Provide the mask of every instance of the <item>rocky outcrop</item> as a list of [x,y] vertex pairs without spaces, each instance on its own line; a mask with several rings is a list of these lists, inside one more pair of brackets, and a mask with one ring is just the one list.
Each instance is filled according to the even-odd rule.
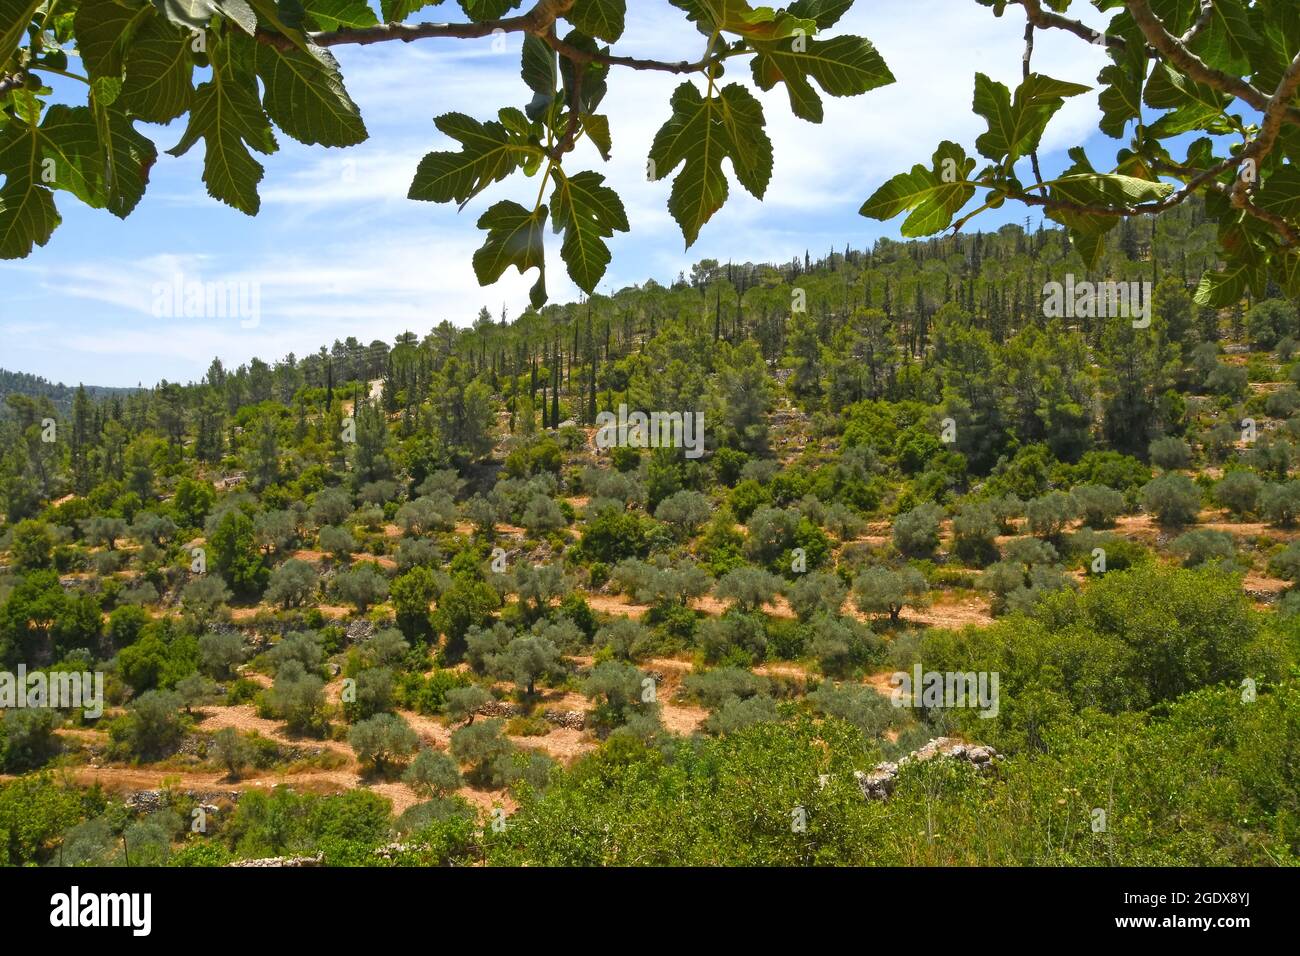
[[189,790],[173,793],[163,789],[136,790],[128,794],[124,801],[127,807],[139,813],[152,813],[171,805],[174,797],[181,797],[210,813],[218,812],[216,801],[238,802],[241,791],[233,790]]
[[900,769],[908,763],[926,761],[937,757],[964,761],[980,772],[988,772],[1001,757],[991,746],[969,744],[949,737],[940,737],[932,740],[896,762],[886,761],[876,765],[870,772],[855,771],[855,777],[864,796],[868,799],[883,800],[892,795]]
[[558,727],[580,731],[585,729],[585,714],[580,711],[569,711],[547,710],[542,714],[545,720]]
[[256,868],[294,868],[317,867],[324,865],[324,853],[319,853],[314,856],[290,857],[277,857],[237,861],[229,864],[230,867]]
[[521,708],[513,704],[502,701],[489,701],[478,709],[476,713],[481,716],[490,717],[510,718],[520,716],[523,712]]
[[358,644],[371,638],[377,629],[372,621],[358,618],[351,621],[348,625],[346,632],[346,640],[349,645]]

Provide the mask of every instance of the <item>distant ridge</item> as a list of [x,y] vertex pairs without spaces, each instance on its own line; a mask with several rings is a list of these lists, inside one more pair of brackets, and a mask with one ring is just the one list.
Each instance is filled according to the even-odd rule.
[[[32,398],[48,398],[60,412],[70,412],[78,386],[70,386],[60,383],[52,383],[41,377],[27,373],[15,372],[0,368],[0,416],[8,414],[9,410],[4,400],[10,395],[20,395]],[[123,388],[86,385],[85,389],[90,398],[98,400],[118,395],[126,395],[143,390],[139,388]]]

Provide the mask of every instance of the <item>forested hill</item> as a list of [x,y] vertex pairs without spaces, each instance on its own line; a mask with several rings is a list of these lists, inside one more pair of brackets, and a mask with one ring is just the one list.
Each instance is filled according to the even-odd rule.
[[[12,414],[11,406],[6,400],[11,394],[35,399],[40,398],[48,399],[58,413],[67,414],[71,411],[77,388],[58,383],[52,383],[41,377],[22,372],[15,372],[0,368],[0,416]],[[101,399],[115,395],[128,395],[138,389],[95,386],[83,386],[90,399]]]

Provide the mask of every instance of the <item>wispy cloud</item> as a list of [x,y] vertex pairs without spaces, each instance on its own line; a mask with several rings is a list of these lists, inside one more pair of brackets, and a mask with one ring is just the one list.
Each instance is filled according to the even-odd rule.
[[[145,203],[124,223],[60,197],[66,223],[49,245],[24,262],[0,264],[7,292],[0,306],[0,332],[6,342],[3,364],[60,379],[115,384],[198,377],[214,354],[230,362],[307,352],[345,335],[388,339],[407,328],[422,333],[443,319],[467,324],[481,307],[523,309],[533,278],[510,270],[498,285],[480,290],[471,269],[480,212],[503,197],[531,203],[538,184],[519,175],[493,188],[462,211],[405,199],[416,165],[427,150],[457,148],[433,126],[433,116],[455,109],[486,120],[503,104],[523,105],[528,95],[518,75],[519,37],[336,48],[350,92],[362,109],[372,138],[350,149],[307,148],[280,136],[281,151],[264,158],[263,211],[254,221],[207,198],[200,181],[202,146],[180,159],[161,155]],[[585,143],[571,160],[573,167],[598,169],[623,196],[633,232],[612,242],[615,259],[601,291],[654,278],[667,282],[700,258],[772,260],[896,233],[896,226],[862,220],[856,209],[885,178],[928,158],[942,138],[972,146],[983,124],[969,109],[976,70],[1012,85],[1019,81],[1022,34],[1014,11],[1001,19],[969,0],[864,0],[836,29],[870,36],[899,81],[858,99],[826,98],[826,121],[816,126],[792,117],[783,88],[759,94],[777,154],[772,183],[762,204],[732,181],[731,198],[688,251],[666,207],[671,181],[647,182],[646,155],[680,77],[618,70],[602,110],[610,116],[615,152],[607,164]],[[198,281],[255,283],[260,291],[261,319],[255,328],[242,328],[237,320],[167,320],[152,315],[152,289],[178,273]],[[689,59],[704,50],[705,38],[664,2],[630,4],[628,33],[618,48],[634,55]],[[1091,84],[1106,59],[1101,51],[1051,32],[1040,37],[1034,67],[1053,76]],[[1096,95],[1071,100],[1053,122],[1043,143],[1045,167],[1066,147],[1092,137],[1097,119]],[[548,286],[557,301],[577,295],[560,262],[558,238],[548,234]],[[748,68],[737,63],[723,80],[752,86]],[[165,129],[157,138],[168,147],[179,130]]]

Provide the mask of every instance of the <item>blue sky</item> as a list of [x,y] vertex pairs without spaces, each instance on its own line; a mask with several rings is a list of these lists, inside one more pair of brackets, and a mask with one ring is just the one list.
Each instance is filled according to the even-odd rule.
[[[455,148],[432,125],[433,116],[453,109],[486,119],[502,105],[524,105],[528,93],[518,76],[519,36],[473,41],[427,41],[334,48],[372,136],[365,143],[345,150],[303,146],[278,133],[281,150],[263,161],[262,212],[253,219],[209,199],[200,180],[203,145],[179,159],[160,154],[145,199],[125,222],[58,194],[63,223],[48,245],[19,262],[0,262],[0,367],[38,374],[54,381],[119,386],[199,379],[215,355],[230,365],[309,352],[344,336],[390,339],[407,328],[422,334],[444,319],[463,326],[481,307],[518,314],[535,277],[512,270],[495,286],[479,289],[469,263],[482,237],[473,225],[486,206],[506,197],[531,205],[537,184],[521,174],[488,190],[458,215],[454,207],[408,201],[405,194],[418,159],[431,149]],[[969,110],[976,70],[1014,86],[1020,78],[1023,16],[1014,8],[1000,19],[971,0],[861,0],[836,30],[866,35],[876,44],[899,82],[853,100],[826,99],[826,120],[818,127],[793,118],[782,89],[760,95],[777,155],[773,182],[761,204],[732,182],[731,199],[688,251],[665,206],[671,181],[645,182],[645,156],[680,77],[616,70],[603,109],[611,118],[615,157],[607,165],[585,144],[567,165],[600,170],[623,196],[633,230],[611,242],[614,260],[600,290],[607,291],[653,278],[666,283],[699,259],[774,261],[897,235],[898,221],[881,224],[856,215],[861,204],[887,177],[928,159],[940,139],[954,139],[970,149],[984,125]],[[256,325],[233,318],[162,318],[154,316],[154,286],[177,275],[198,282],[242,282],[259,289],[260,313]],[[631,0],[627,33],[617,52],[668,59],[694,58],[705,41],[666,0]],[[1045,175],[1061,168],[1069,145],[1088,142],[1098,165],[1110,163],[1118,144],[1098,134],[1095,93],[1070,100],[1049,126],[1042,152]],[[1033,65],[1038,72],[1092,85],[1106,56],[1071,36],[1040,33]],[[553,302],[577,298],[560,264],[558,237],[548,236],[548,284]],[[176,144],[184,118],[165,128],[140,124],[163,151]],[[1025,216],[1016,206],[977,221],[987,229]],[[738,69],[728,79],[748,80],[748,69]]]

